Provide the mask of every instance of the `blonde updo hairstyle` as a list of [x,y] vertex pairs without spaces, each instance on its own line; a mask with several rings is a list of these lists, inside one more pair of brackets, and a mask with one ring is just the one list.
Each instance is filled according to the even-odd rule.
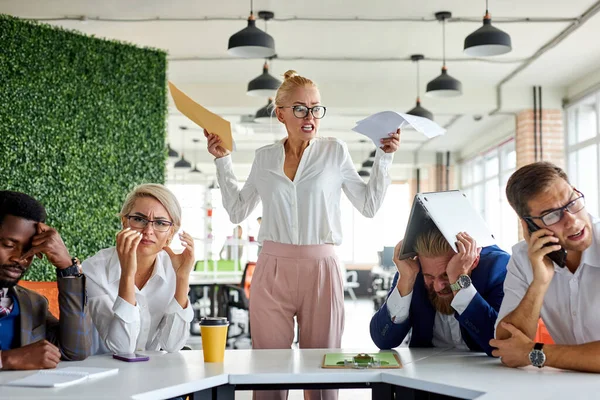
[[161,203],[167,211],[173,223],[173,232],[177,232],[181,226],[181,207],[175,195],[167,188],[163,185],[159,184],[143,184],[134,188],[128,195],[119,214],[121,218],[126,218],[133,208],[137,199],[145,197],[152,197]]
[[288,70],[284,75],[284,80],[278,89],[276,95],[274,103],[275,107],[285,106],[285,104],[291,94],[296,88],[309,86],[317,88],[317,85],[311,80],[305,77],[299,75],[296,71],[292,70]]

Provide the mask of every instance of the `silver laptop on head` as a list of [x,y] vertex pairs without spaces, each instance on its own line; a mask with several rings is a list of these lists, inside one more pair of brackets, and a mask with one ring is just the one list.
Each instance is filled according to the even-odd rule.
[[485,222],[463,193],[458,190],[440,192],[422,193],[416,195],[413,203],[401,250],[398,256],[402,260],[416,255],[415,249],[416,240],[419,235],[430,230],[436,226],[456,253],[458,251],[456,245],[456,235],[461,232],[465,232],[475,239],[478,247],[483,247],[494,245],[496,241]]

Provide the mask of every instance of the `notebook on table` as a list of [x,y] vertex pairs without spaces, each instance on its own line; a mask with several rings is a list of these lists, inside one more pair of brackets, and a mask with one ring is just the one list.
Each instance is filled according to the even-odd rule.
[[41,370],[35,373],[19,379],[5,383],[3,385],[12,386],[37,387],[53,388],[69,386],[86,380],[99,378],[119,373],[117,368],[78,367],[67,367],[65,368],[59,368],[51,370]]

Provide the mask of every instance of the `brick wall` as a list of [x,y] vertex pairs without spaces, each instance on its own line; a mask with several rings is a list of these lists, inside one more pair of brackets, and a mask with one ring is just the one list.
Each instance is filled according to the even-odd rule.
[[[563,168],[565,162],[563,121],[562,110],[552,109],[546,109],[542,111],[542,151],[543,161],[549,161]],[[534,134],[534,127],[533,110],[524,110],[517,114],[517,121],[515,142],[517,157],[517,168],[535,161]],[[540,145],[538,142],[538,161],[540,161]]]

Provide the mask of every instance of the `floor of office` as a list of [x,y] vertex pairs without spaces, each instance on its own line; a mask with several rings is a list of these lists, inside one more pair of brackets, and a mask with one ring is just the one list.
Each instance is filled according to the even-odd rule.
[[[342,348],[365,348],[365,343],[369,343],[369,347],[373,346],[370,336],[369,329],[369,323],[374,311],[372,300],[365,298],[359,298],[356,302],[349,299],[345,299],[345,327],[342,339]],[[339,395],[339,400],[366,400],[371,399],[371,392],[367,389],[350,389],[346,390],[340,390]],[[288,400],[300,400],[304,399],[302,390],[292,390],[289,394]],[[250,391],[246,392],[236,392],[236,400],[250,400],[252,396]]]

